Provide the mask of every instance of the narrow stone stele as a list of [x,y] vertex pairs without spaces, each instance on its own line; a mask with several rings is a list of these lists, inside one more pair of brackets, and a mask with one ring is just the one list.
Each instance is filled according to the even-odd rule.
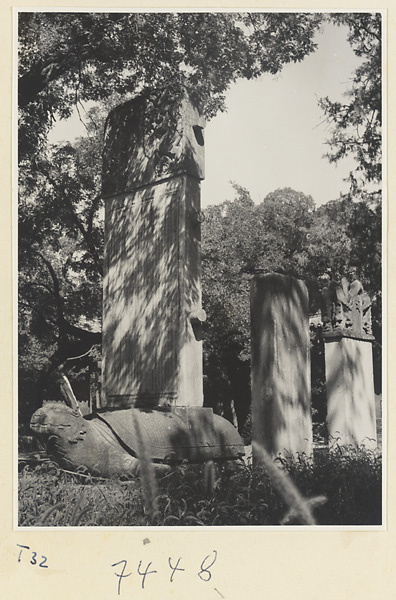
[[305,284],[299,280],[278,274],[255,275],[251,283],[252,389],[252,408],[253,440],[264,448],[273,457],[290,454],[296,457],[296,453],[312,454],[311,392],[310,387],[310,355],[308,293]]

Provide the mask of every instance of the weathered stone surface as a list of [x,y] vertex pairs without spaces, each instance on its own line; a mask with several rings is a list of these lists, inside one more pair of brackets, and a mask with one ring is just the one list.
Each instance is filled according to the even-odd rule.
[[48,453],[54,457],[62,467],[74,470],[84,466],[91,474],[106,477],[114,475],[137,474],[139,461],[123,449],[109,427],[103,422],[99,420],[86,420],[76,411],[62,403],[49,403],[45,404],[32,415],[30,426],[33,431],[46,445]]
[[149,90],[138,97],[115,108],[108,116],[105,131],[105,143],[103,157],[102,192],[104,197],[131,192],[137,188],[157,182],[176,175],[187,174],[200,180],[204,178],[204,145],[203,130],[206,124],[200,113],[198,102],[184,89],[167,88],[160,90]]
[[373,373],[372,344],[373,338],[371,324],[371,301],[357,277],[356,268],[351,268],[347,277],[342,277],[340,282],[334,281],[328,272],[318,279],[321,285],[323,302],[322,310],[323,334],[325,345],[325,359],[327,402],[327,423],[330,445],[337,443],[356,447],[363,443],[368,447],[376,447],[377,441]]
[[[202,346],[199,320],[205,318],[201,306],[200,257],[200,180],[203,176],[203,121],[196,107],[184,92],[172,99],[168,93],[160,92],[142,96],[112,111],[107,124],[104,157],[103,191],[105,198],[105,256],[103,310],[103,390],[102,407],[148,407],[184,405],[203,406],[202,378]],[[166,165],[162,159],[165,154],[170,158]]]
[[228,421],[214,414],[212,408],[194,407],[178,407],[171,411],[129,409],[117,411],[106,411],[96,416],[102,420],[115,432],[125,448],[134,455],[139,456],[145,455],[155,462],[161,461],[167,463],[179,462],[186,460],[197,462],[208,460],[220,460],[236,458],[244,453],[244,449],[237,431]]
[[302,452],[311,455],[312,445],[312,436],[310,382],[308,295],[304,282],[278,274],[256,275],[251,282],[252,363],[252,412],[253,440],[264,447],[273,456],[280,454]]
[[375,403],[373,374],[372,343],[368,340],[360,340],[342,336],[338,338],[325,338],[325,357],[327,400],[327,424],[330,446],[336,444],[358,446],[362,444],[369,448],[375,448],[377,444]]
[[91,474],[107,477],[115,475],[139,475],[141,460],[149,460],[157,471],[162,472],[167,464],[174,464],[186,460],[194,462],[234,459],[244,454],[244,449],[237,431],[229,422],[214,414],[211,408],[191,408],[177,409],[173,412],[168,411],[131,409],[105,412],[93,415],[88,419],[83,418],[79,413],[62,403],[47,403],[32,416],[31,427],[47,446],[49,452],[63,467],[74,470],[84,466]]
[[245,453],[241,439],[232,425],[203,406],[202,347],[201,326],[206,317],[201,305],[200,260],[200,180],[203,176],[203,121],[195,104],[183,90],[176,94],[167,90],[144,95],[115,109],[110,115],[106,127],[103,169],[103,195],[105,199],[105,253],[103,298],[102,395],[96,405],[102,411],[86,419],[65,405],[47,405],[33,414],[31,428],[51,445],[50,449],[61,464],[71,468],[85,467],[93,473],[108,477],[115,474],[139,474],[139,462],[152,461],[158,470],[168,462],[184,460],[197,461],[234,459]]
[[328,271],[318,278],[321,289],[322,299],[322,308],[323,336],[328,338],[341,336],[359,339],[373,340],[371,318],[371,301],[357,277],[356,269],[351,269],[349,274],[351,281],[350,283],[346,277],[342,277],[340,282],[334,281]]

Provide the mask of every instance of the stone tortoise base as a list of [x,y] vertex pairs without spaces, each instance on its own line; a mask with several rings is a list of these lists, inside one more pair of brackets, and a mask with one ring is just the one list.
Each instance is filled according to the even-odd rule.
[[30,425],[34,433],[45,443],[48,452],[62,467],[73,470],[83,467],[95,476],[109,477],[116,475],[139,475],[141,460],[150,460],[157,471],[165,471],[173,464],[177,464],[185,460],[192,462],[203,462],[209,460],[223,461],[236,459],[244,456],[244,448],[241,438],[231,423],[214,413],[211,408],[189,407],[175,408],[171,410],[147,410],[132,408],[99,412],[85,417],[65,404],[58,402],[47,402],[33,414]]

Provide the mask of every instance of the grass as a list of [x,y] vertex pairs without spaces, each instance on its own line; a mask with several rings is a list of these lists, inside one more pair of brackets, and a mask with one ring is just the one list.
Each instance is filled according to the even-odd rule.
[[296,458],[278,459],[275,471],[272,463],[254,467],[250,464],[226,463],[220,466],[210,462],[203,465],[179,465],[153,483],[152,477],[132,480],[94,478],[83,472],[72,473],[64,471],[51,461],[43,462],[36,466],[24,466],[19,475],[19,525],[24,526],[139,526],[145,525],[164,526],[269,525],[315,523],[319,525],[381,525],[381,454],[363,449],[339,448],[333,452],[323,452],[313,459],[303,455]]

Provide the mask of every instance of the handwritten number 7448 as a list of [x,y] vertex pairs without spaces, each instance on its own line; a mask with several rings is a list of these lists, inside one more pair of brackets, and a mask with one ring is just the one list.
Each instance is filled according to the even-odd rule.
[[[203,559],[200,566],[200,570],[197,574],[202,581],[208,582],[212,579],[212,574],[210,570],[213,566],[217,559],[217,550],[213,551],[214,556],[208,555]],[[123,579],[131,576],[133,572],[126,573],[127,564],[127,560],[122,560],[111,565],[113,567],[117,567],[122,565],[120,572],[115,572],[115,576],[119,578],[118,585],[118,595],[121,595],[121,583]],[[142,578],[141,583],[142,589],[145,589],[146,580],[146,576],[158,573],[155,569],[149,570],[152,564],[150,561],[144,570],[142,567],[142,561],[139,561],[137,572]],[[176,572],[183,572],[186,570],[180,566],[182,558],[177,558],[176,565],[170,556],[168,559],[169,568],[171,569],[170,582],[173,582]]]

